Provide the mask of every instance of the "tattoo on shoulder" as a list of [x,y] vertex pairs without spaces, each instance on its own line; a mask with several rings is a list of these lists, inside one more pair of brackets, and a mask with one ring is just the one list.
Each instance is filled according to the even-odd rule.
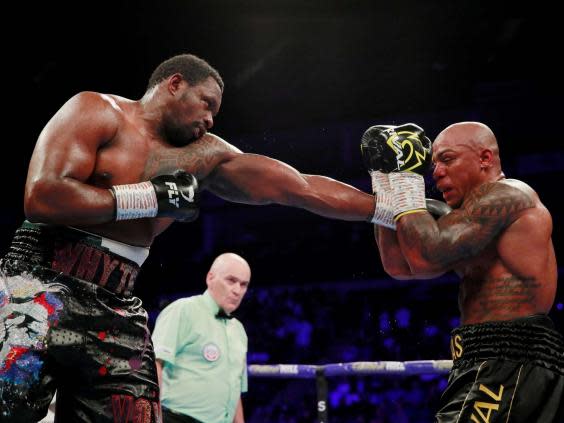
[[414,219],[406,222],[402,227],[405,239],[409,241],[410,248],[418,249],[426,259],[447,266],[461,260],[473,257],[489,245],[496,236],[517,218],[520,212],[528,208],[534,207],[534,200],[526,193],[513,187],[498,183],[492,183],[480,186],[473,192],[469,196],[462,207],[450,213],[439,220],[439,232],[436,231],[437,226],[428,222],[433,219],[429,216],[423,216],[418,220]]
[[145,170],[145,177],[150,178],[156,175],[176,171],[174,170],[181,169],[193,174],[199,179],[206,177],[222,159],[224,155],[230,152],[229,145],[214,138],[206,136],[182,148],[165,148],[153,151],[148,158]]
[[470,193],[469,197],[463,206],[465,214],[471,218],[483,219],[494,218],[503,226],[505,226],[515,219],[518,213],[526,209],[534,207],[534,201],[529,195],[520,189],[496,182],[482,185]]

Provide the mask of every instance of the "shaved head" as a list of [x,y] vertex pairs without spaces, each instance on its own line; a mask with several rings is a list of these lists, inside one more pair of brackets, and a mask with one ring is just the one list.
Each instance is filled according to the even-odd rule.
[[473,149],[490,149],[495,155],[499,156],[499,150],[497,140],[492,130],[486,125],[482,123],[467,121],[453,124],[444,129],[436,138],[435,142],[439,142],[447,137],[456,139],[458,144],[466,144]]
[[501,172],[501,165],[497,140],[492,130],[486,125],[480,122],[467,121],[453,124],[449,126],[439,133],[433,144],[433,152],[441,151],[441,147],[454,146],[471,150],[479,155],[486,150],[492,151],[492,159],[491,163],[495,170]]
[[250,275],[250,267],[246,260],[240,256],[234,253],[223,253],[216,258],[213,262],[210,268],[210,271],[218,273],[223,273],[228,269],[235,265],[240,268],[248,269]]

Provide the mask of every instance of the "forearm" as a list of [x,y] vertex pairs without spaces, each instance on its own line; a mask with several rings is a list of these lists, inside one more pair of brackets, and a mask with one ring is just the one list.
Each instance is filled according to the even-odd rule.
[[374,196],[361,191],[352,186],[324,176],[314,175],[301,175],[306,183],[294,192],[290,192],[289,201],[289,205],[302,208],[319,215],[331,218],[353,221],[370,221],[374,213]]
[[453,254],[453,248],[454,242],[451,238],[448,233],[442,233],[436,221],[429,213],[425,212],[406,215],[400,218],[397,224],[397,236],[402,253],[413,274],[441,273],[449,270],[449,266],[455,262],[458,258]]
[[387,274],[396,279],[401,280],[415,278],[406,260],[403,255],[397,236],[396,232],[391,229],[374,225],[374,234],[383,267]]
[[262,205],[267,204],[278,204],[301,208],[325,217],[355,221],[369,221],[373,215],[375,206],[374,197],[349,185],[324,176],[302,174],[292,167],[280,161],[259,155],[247,154],[237,154],[220,165],[203,184],[207,189],[227,200],[248,204]]
[[70,225],[93,225],[113,221],[115,214],[115,200],[109,189],[99,188],[85,184],[75,179],[62,177],[58,179],[45,179],[27,183],[24,203],[25,215],[30,221],[46,223]]

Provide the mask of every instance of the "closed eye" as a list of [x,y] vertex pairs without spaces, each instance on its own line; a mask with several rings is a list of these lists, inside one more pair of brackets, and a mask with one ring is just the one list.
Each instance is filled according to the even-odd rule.
[[217,107],[217,103],[214,99],[210,98],[205,98],[203,99],[206,104],[207,109],[211,111],[213,116],[216,116],[218,112]]

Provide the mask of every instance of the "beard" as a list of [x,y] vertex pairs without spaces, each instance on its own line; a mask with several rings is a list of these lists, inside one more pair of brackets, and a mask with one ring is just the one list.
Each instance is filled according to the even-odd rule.
[[183,147],[191,143],[199,138],[196,134],[197,134],[198,125],[194,123],[194,124],[188,126],[186,125],[175,125],[169,122],[163,125],[162,131],[164,138],[167,142],[173,146],[178,147]]

